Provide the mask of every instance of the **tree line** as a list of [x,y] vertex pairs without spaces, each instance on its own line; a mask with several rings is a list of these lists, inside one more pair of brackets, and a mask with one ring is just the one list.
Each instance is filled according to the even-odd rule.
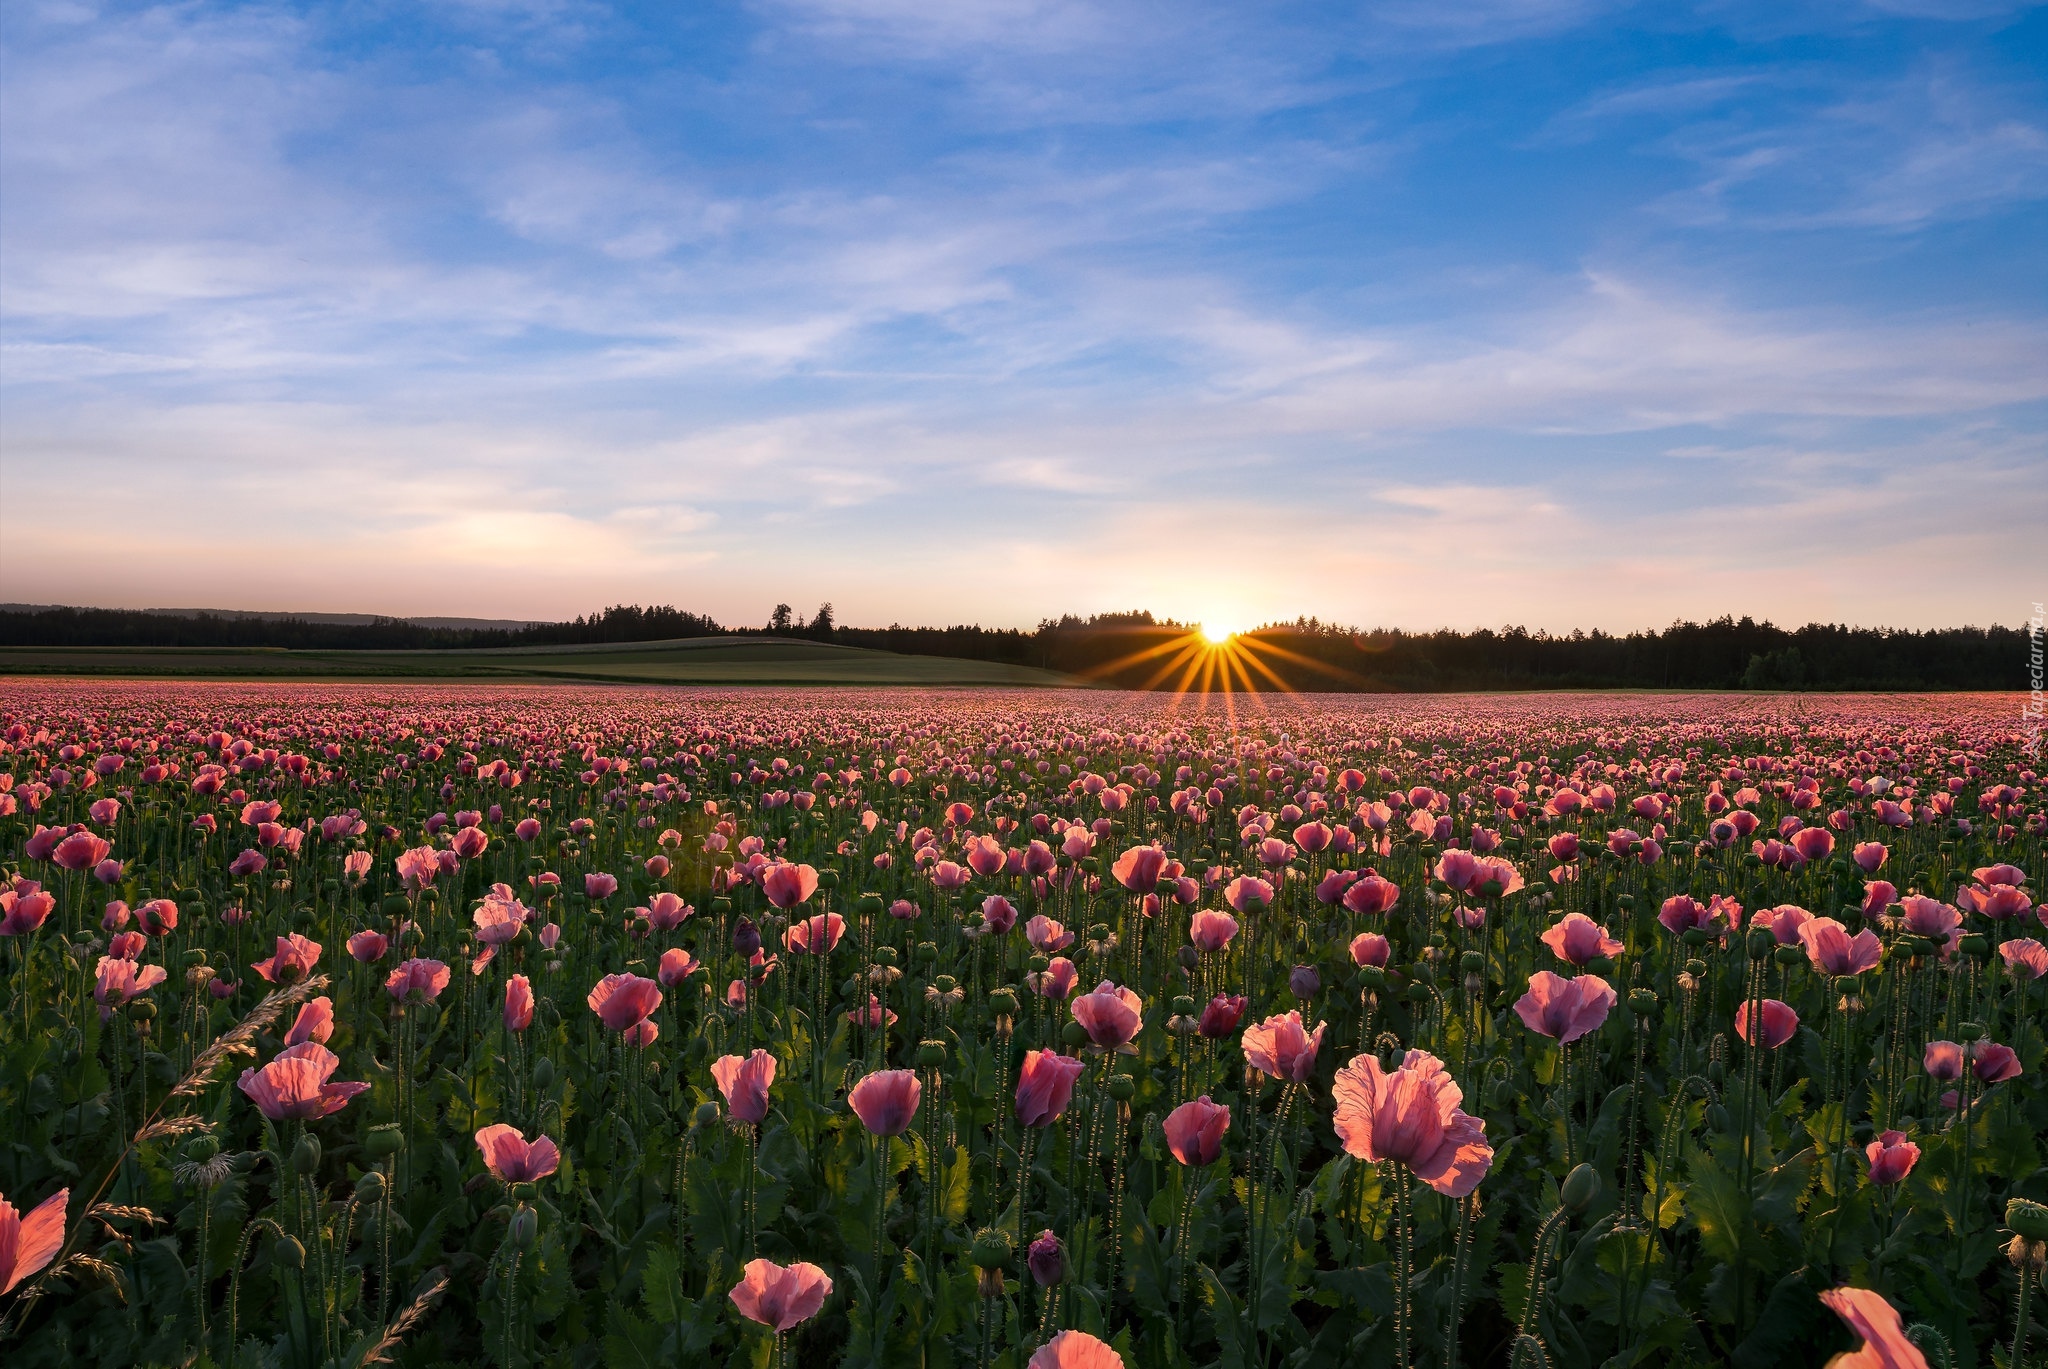
[[[1599,631],[1555,635],[1518,626],[1418,633],[1394,629],[1362,630],[1306,618],[1254,628],[1221,654],[1242,660],[1232,680],[1306,691],[1360,690],[1401,692],[1573,688],[1900,690],[2022,688],[2031,640],[2026,629],[1992,626],[1912,630],[1813,624],[1788,629],[1766,621],[1726,616],[1617,635]],[[780,603],[761,627],[732,626],[666,605],[617,605],[569,620],[511,628],[430,626],[392,617],[355,625],[284,617],[174,616],[143,611],[61,607],[0,610],[0,646],[280,648],[302,650],[451,650],[551,645],[598,645],[726,635],[790,637],[893,652],[1034,666],[1125,688],[1170,688],[1205,674],[1192,626],[1138,611],[1044,619],[1033,630],[973,626],[856,628],[838,624],[829,602],[807,619]]]

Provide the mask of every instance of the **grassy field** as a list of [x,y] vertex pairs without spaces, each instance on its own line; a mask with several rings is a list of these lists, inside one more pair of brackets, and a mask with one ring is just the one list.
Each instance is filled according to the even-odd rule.
[[140,678],[361,680],[384,679],[554,680],[642,684],[793,684],[1058,686],[1078,682],[1054,672],[995,663],[898,654],[798,640],[720,637],[598,646],[517,648],[467,651],[296,651],[283,649],[0,647],[0,675]]

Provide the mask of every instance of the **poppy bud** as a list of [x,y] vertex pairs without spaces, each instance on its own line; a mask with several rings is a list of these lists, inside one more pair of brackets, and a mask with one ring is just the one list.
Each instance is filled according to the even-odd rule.
[[1504,1078],[1495,1081],[1488,1090],[1489,1105],[1496,1110],[1509,1108],[1514,1102],[1516,1095],[1515,1088],[1510,1080]]
[[301,1137],[294,1150],[292,1157],[292,1164],[295,1171],[303,1175],[310,1175],[318,1170],[321,1159],[321,1146],[317,1137],[308,1134]]
[[1065,1276],[1065,1252],[1057,1237],[1049,1229],[1031,1242],[1027,1252],[1027,1264],[1035,1282],[1043,1288],[1061,1282]]
[[1752,929],[1747,937],[1746,948],[1749,959],[1755,961],[1764,959],[1771,955],[1776,946],[1775,936],[1768,928],[1758,927]]
[[272,1260],[280,1268],[294,1270],[303,1268],[305,1260],[305,1249],[301,1242],[295,1238],[287,1235],[279,1238],[272,1246]]
[[692,1126],[699,1128],[706,1128],[716,1124],[718,1117],[718,1107],[715,1102],[705,1101],[695,1109],[692,1120]]
[[1289,990],[1298,998],[1305,1000],[1312,998],[1320,989],[1320,976],[1313,965],[1296,965],[1289,975]]
[[1177,952],[1178,963],[1185,969],[1192,970],[1199,964],[1199,951],[1192,945],[1182,945]]
[[355,1186],[355,1194],[359,1203],[376,1203],[381,1201],[384,1195],[386,1186],[385,1176],[379,1171],[372,1170],[362,1175]]
[[742,917],[735,926],[732,935],[732,944],[735,951],[743,957],[750,958],[761,950],[762,944],[760,933],[750,918]]
[[514,1213],[509,1224],[508,1238],[515,1248],[522,1251],[531,1249],[537,1237],[537,1214],[533,1208],[522,1203]]
[[1634,906],[1634,895],[1625,893],[1617,896],[1616,902],[1619,909],[1624,912],[1632,911]]
[[555,1070],[551,1059],[544,1056],[535,1061],[532,1074],[533,1085],[538,1092],[545,1093],[551,1089],[555,1079]]
[[1589,1163],[1580,1163],[1569,1172],[1560,1189],[1560,1200],[1563,1206],[1576,1213],[1585,1211],[1598,1196],[1601,1189],[1601,1180],[1596,1170]]

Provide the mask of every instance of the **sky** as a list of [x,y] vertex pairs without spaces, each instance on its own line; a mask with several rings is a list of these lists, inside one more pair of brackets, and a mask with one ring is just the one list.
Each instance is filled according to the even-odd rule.
[[830,600],[840,622],[1032,625],[1044,616],[1136,608],[1231,627],[1308,615],[1360,626],[1627,630],[1728,614],[1905,627],[2023,622],[2048,580],[2048,8],[1996,0],[1458,0],[1357,0],[1337,5],[1188,0],[794,0],[631,6],[567,0],[370,0],[297,6],[10,0],[0,30],[0,601],[558,618],[617,602],[669,603],[742,625]]

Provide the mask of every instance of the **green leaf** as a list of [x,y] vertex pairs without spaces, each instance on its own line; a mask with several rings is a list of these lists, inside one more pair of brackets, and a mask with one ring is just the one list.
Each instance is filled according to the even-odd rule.
[[1735,1177],[1703,1157],[1695,1166],[1684,1202],[1701,1237],[1703,1252],[1712,1260],[1731,1265],[1741,1257],[1747,1244],[1754,1241],[1749,1219],[1749,1203]]
[[642,1299],[649,1316],[658,1324],[666,1324],[679,1320],[683,1303],[680,1268],[674,1250],[665,1244],[650,1249],[642,1275]]
[[609,1309],[604,1347],[606,1369],[656,1369],[660,1364],[660,1330],[614,1301]]

